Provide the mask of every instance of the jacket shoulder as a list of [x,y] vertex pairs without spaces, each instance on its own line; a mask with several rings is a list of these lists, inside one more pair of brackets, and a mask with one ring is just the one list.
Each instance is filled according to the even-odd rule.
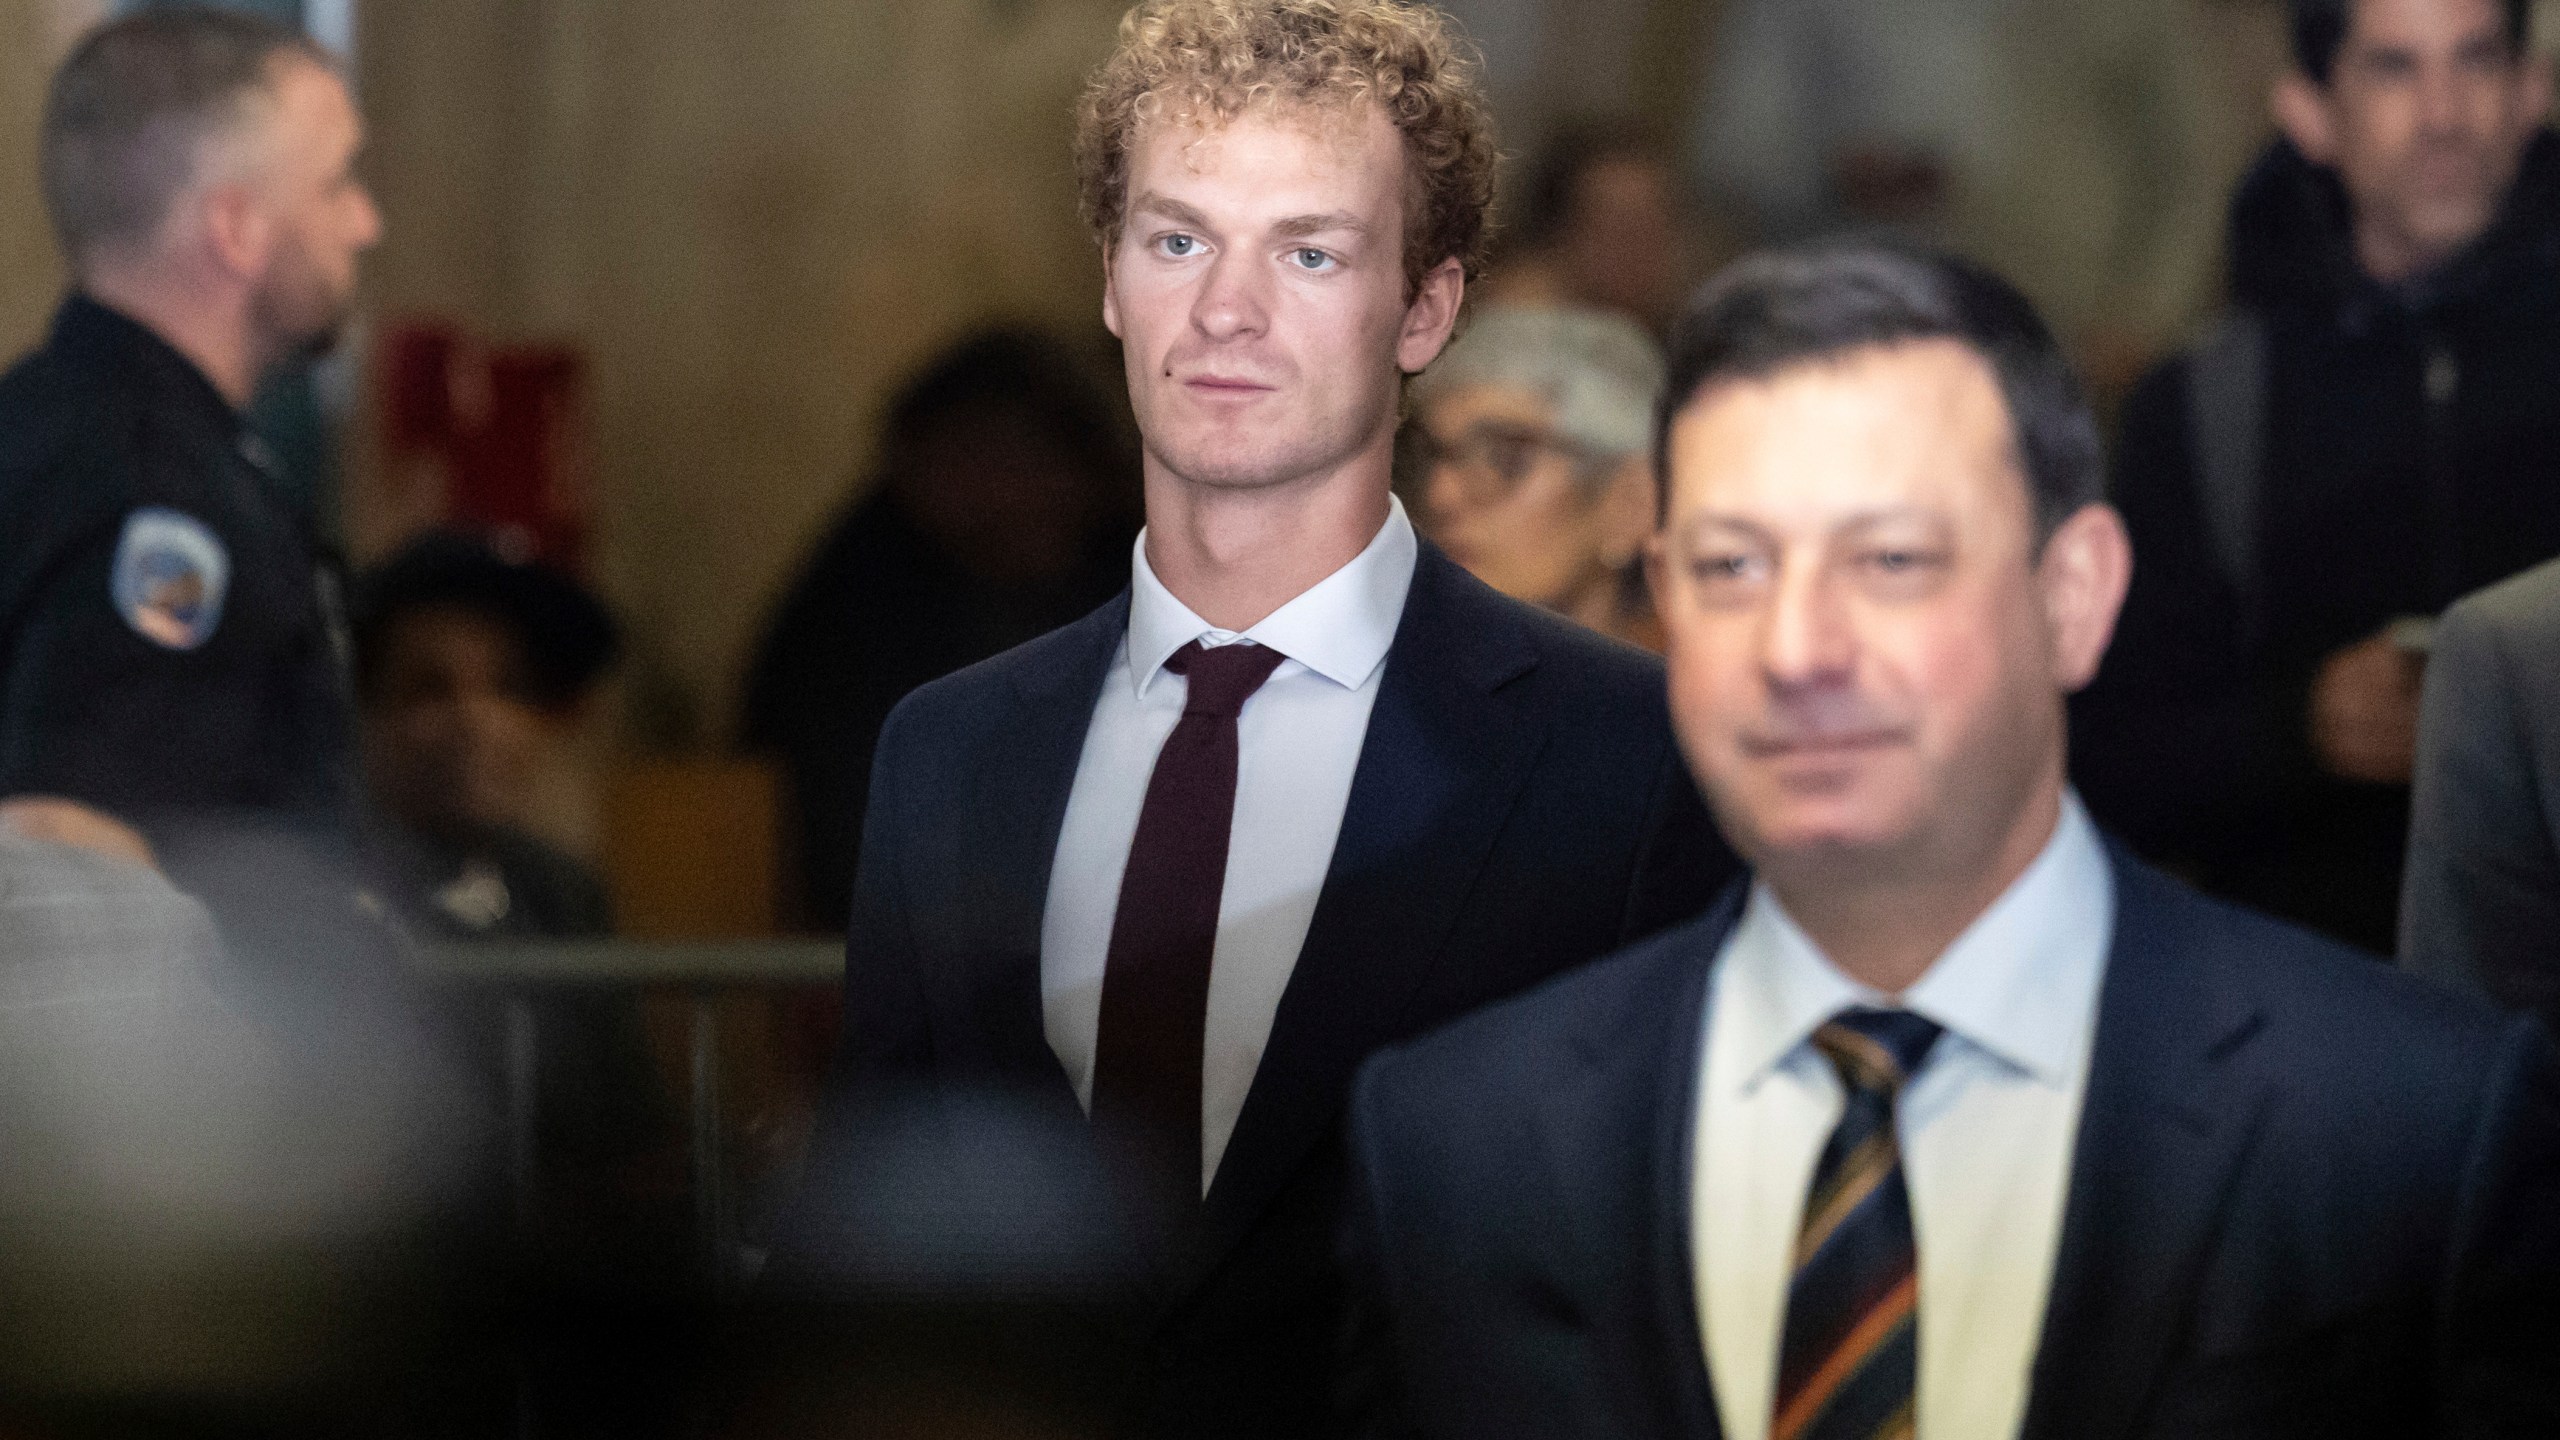
[[1366,1065],[1362,1089],[1385,1100],[1456,1092],[1479,1096],[1537,1086],[1567,1060],[1566,1051],[1609,1048],[1634,1025],[1655,1021],[1699,985],[1739,912],[1741,885],[1705,913],[1594,961],[1568,970],[1527,991],[1475,1011],[1419,1037],[1382,1050]]
[[2533,645],[2540,649],[2560,649],[2560,560],[2546,562],[2465,596],[2446,611],[2440,625],[2446,633],[2488,632],[2503,643]]
[[1126,622],[1126,591],[1087,616],[918,687],[892,708],[884,738],[893,730],[968,724],[973,717],[985,714],[990,703],[1019,688],[1041,689],[1090,683],[1114,653]]
[[2287,922],[2208,896],[2135,861],[2120,866],[2119,929],[2134,920],[2155,945],[2179,947],[2215,981],[2251,1001],[2294,1071],[2313,1087],[2352,1092],[2436,1093],[2434,1082],[2460,1083],[2487,1067],[2520,1021],[2475,996],[2400,969],[2391,962]]

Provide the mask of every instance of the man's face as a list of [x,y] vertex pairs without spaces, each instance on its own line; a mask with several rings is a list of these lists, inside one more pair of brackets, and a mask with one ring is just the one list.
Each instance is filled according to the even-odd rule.
[[2065,562],[2039,564],[2029,496],[2013,453],[2012,424],[1991,370],[1973,351],[1949,340],[1869,347],[1755,380],[1711,384],[1677,414],[1669,437],[1670,507],[1653,578],[1667,636],[1673,712],[1684,750],[1735,846],[1764,871],[1911,877],[1968,874],[2002,849],[2041,796],[2059,795],[2063,748],[2061,695],[2093,674],[2122,585],[2074,588],[2092,526],[2121,541],[2111,512],[2091,506],[2055,537]]
[[2356,210],[2359,233],[2380,245],[2366,244],[2368,267],[2411,274],[2450,257],[2480,235],[2494,220],[2514,179],[2524,146],[2548,110],[2549,86],[2540,61],[2512,49],[2500,0],[2356,0],[2327,86],[2301,82],[2293,99],[2279,95],[2278,115],[2307,157],[2337,170]]
[[[1407,300],[1402,250],[1407,162],[1402,138],[1382,108],[1370,103],[1347,113],[1263,107],[1214,129],[1177,121],[1145,123],[1130,148],[1127,216],[1106,267],[1105,320],[1122,342],[1133,406],[1153,471],[1197,486],[1244,490],[1323,480],[1361,453],[1391,446],[1403,373],[1427,366],[1448,336],[1448,319]],[[1425,292],[1455,288],[1455,274],[1435,274]]]
[[1623,537],[1615,532],[1605,479],[1595,484],[1594,461],[1568,447],[1556,433],[1553,406],[1531,389],[1497,384],[1459,386],[1435,398],[1417,417],[1434,455],[1422,476],[1420,519],[1427,534],[1468,571],[1506,595],[1562,609],[1593,585],[1612,581],[1641,539],[1641,528]]
[[252,309],[259,328],[278,352],[326,350],[351,315],[356,293],[358,255],[381,239],[382,222],[371,197],[354,168],[363,140],[362,123],[342,80],[322,67],[305,62],[287,62],[279,75],[266,143],[268,156],[258,187],[274,233],[265,270],[256,283]]

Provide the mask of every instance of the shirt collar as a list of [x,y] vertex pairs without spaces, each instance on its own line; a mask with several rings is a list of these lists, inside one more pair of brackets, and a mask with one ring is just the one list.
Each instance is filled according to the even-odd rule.
[[1126,650],[1130,683],[1141,698],[1174,652],[1201,638],[1216,646],[1243,639],[1268,646],[1346,689],[1359,689],[1376,673],[1391,647],[1418,558],[1418,540],[1399,498],[1391,496],[1389,516],[1367,547],[1349,562],[1241,634],[1213,627],[1172,594],[1151,570],[1143,531],[1136,542]]
[[[2055,833],[2023,874],[1948,947],[1899,1002],[2004,1063],[2055,1086],[2068,1084],[2088,1043],[2114,920],[2114,875],[2096,831],[2075,794],[2066,791]],[[1746,1085],[1756,1085],[1808,1040],[1813,1031],[1847,1005],[1892,1003],[1837,971],[1766,886],[1756,884],[1725,956],[1729,969],[1717,1002],[1747,1006],[1753,1053],[1746,1057]]]

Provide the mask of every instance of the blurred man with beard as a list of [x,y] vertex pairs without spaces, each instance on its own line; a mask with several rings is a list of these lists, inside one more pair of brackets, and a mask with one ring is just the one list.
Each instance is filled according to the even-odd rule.
[[[150,856],[211,910],[244,974],[328,993],[347,981],[371,989],[398,973],[384,906],[367,895],[352,856],[354,744],[337,573],[321,559],[310,516],[280,488],[268,454],[241,414],[265,372],[330,345],[352,307],[358,255],[380,238],[380,216],[354,169],[363,127],[332,57],[289,29],[237,14],[183,7],[110,22],[77,45],[52,81],[39,139],[43,192],[73,283],[44,344],[0,379],[0,821],[44,838],[114,837],[117,854]],[[312,992],[313,1011],[324,1029],[344,997]]]
[[185,8],[110,23],[80,43],[54,79],[42,125],[44,196],[74,282],[43,345],[0,380],[0,793],[24,828],[76,805],[117,818],[160,847],[204,817],[253,815],[336,828],[350,799],[352,740],[334,576],[318,561],[309,519],[286,500],[241,412],[269,368],[328,346],[351,309],[358,254],[380,238],[380,216],[353,168],[363,127],[333,59],[301,36],[254,18]]

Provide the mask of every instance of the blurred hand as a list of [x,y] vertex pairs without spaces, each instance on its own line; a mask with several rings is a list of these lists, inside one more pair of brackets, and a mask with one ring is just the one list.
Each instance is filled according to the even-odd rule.
[[2343,779],[2376,783],[2408,784],[2413,770],[2424,658],[2395,642],[2387,630],[2332,654],[2323,662],[2312,687],[2310,711],[2311,737],[2315,754],[2323,768]]
[[48,796],[17,796],[0,799],[0,826],[29,839],[71,847],[115,860],[157,870],[156,857],[143,835],[106,813],[71,800]]

